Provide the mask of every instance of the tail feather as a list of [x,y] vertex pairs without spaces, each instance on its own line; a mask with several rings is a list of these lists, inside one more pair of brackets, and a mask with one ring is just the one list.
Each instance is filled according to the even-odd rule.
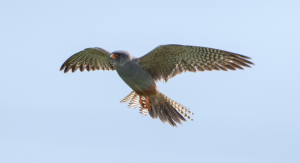
[[133,91],[119,102],[124,103],[125,103],[129,101],[129,103],[128,107],[133,108],[137,108],[139,105],[139,95],[134,91]]
[[194,120],[192,119],[191,118],[191,117],[187,115],[187,113],[190,114],[194,115],[194,113],[193,113],[189,110],[190,109],[182,105],[171,99],[162,93],[158,91],[159,95],[160,93],[164,99],[175,109],[185,117],[191,120]]
[[[155,119],[158,116],[163,123],[165,123],[167,122],[174,127],[178,126],[175,123],[182,124],[181,121],[185,121],[186,122],[185,118],[182,116],[172,104],[172,102],[176,103],[176,102],[170,99],[162,93],[161,92],[157,90],[156,95],[152,96],[150,96],[151,106],[151,108],[149,112],[150,116]],[[156,116],[155,113],[158,113]]]
[[150,115],[153,119],[157,119],[157,116],[163,123],[167,123],[167,122],[173,126],[176,126],[176,123],[182,124],[181,123],[180,119],[185,121],[186,120],[167,103],[163,102],[162,103],[158,100],[152,97],[152,99],[150,96],[150,100],[151,106],[150,104],[150,109],[149,113]]
[[137,92],[133,91],[119,102],[124,103],[125,103],[131,100],[132,98],[136,93]]
[[[176,102],[157,90],[156,91],[156,95],[152,95],[148,97],[151,105],[149,107],[149,113],[152,118],[155,119],[159,118],[163,123],[167,123],[167,122],[174,127],[177,127],[176,123],[181,124],[182,124],[181,121],[186,121],[185,117],[191,120],[193,120],[186,113],[194,115],[193,114],[188,108]],[[129,100],[129,107],[134,108],[136,108],[139,104],[139,98],[140,98],[135,91],[132,91],[129,95],[124,98],[121,102],[128,102]],[[142,111],[147,110],[141,106],[141,110],[140,114],[146,115],[148,114]]]

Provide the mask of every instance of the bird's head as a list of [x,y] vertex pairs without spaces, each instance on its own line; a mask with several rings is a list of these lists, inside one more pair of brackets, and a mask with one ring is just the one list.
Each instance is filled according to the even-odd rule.
[[116,51],[112,52],[112,53],[110,57],[111,60],[114,65],[117,66],[115,65],[123,66],[131,62],[133,58],[131,54],[129,52],[121,50]]

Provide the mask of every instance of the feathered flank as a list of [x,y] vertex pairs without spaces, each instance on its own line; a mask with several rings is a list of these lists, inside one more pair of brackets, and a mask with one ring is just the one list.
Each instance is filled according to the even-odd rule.
[[230,70],[243,69],[242,67],[251,67],[247,64],[254,64],[246,59],[252,59],[246,56],[226,51],[211,48],[194,46],[176,45],[162,45],[157,47],[142,57],[137,59],[137,64],[147,71],[151,74],[155,81],[159,81],[162,79],[166,82],[170,79],[183,72],[188,71],[192,72],[201,71],[223,70],[224,71]]
[[101,48],[95,47],[97,48],[88,48],[73,55],[65,61],[62,65],[60,69],[61,72],[63,69],[66,74],[71,68],[73,73],[79,68],[82,73],[86,68],[88,72],[89,71],[94,70],[92,71],[99,70],[100,70],[100,66],[102,70],[115,70],[114,65],[110,62],[109,58],[111,53]]

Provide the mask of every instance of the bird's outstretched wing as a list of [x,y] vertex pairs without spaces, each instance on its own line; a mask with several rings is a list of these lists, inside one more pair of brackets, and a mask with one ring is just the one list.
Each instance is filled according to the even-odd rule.
[[93,70],[93,71],[102,69],[103,70],[115,70],[114,66],[109,59],[110,55],[110,52],[98,47],[94,47],[96,48],[88,48],[73,55],[64,62],[60,69],[60,71],[64,70],[64,73],[67,73],[71,68],[73,73],[74,72],[79,68],[81,72],[87,69],[87,71]]
[[166,82],[171,78],[186,71],[194,72],[199,71],[205,71],[220,70],[227,71],[228,69],[232,70],[239,69],[244,69],[241,67],[251,67],[247,64],[253,64],[252,62],[248,61],[249,57],[234,53],[226,51],[215,49],[203,47],[194,46],[176,45],[162,45],[157,47],[151,51],[147,54],[137,59],[137,64],[145,70],[151,74],[155,81],[159,81],[162,79]]

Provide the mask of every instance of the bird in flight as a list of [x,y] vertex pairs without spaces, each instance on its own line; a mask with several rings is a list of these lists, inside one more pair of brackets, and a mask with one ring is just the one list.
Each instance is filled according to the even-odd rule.
[[119,75],[123,80],[133,91],[120,102],[129,102],[129,107],[135,108],[140,106],[140,114],[145,115],[149,114],[154,119],[158,118],[164,123],[168,123],[173,126],[177,127],[176,123],[181,125],[181,121],[186,121],[186,118],[192,120],[189,114],[193,114],[188,108],[176,102],[165,95],[158,90],[156,83],[161,80],[166,82],[170,79],[184,72],[188,71],[192,72],[201,71],[224,70],[222,71],[241,69],[244,67],[250,67],[249,64],[254,64],[247,59],[252,59],[246,56],[230,52],[206,47],[179,45],[172,44],[170,45],[160,45],[145,55],[139,58],[135,57],[128,52],[121,50],[115,51],[111,53],[104,49],[97,47],[85,49],[73,55],[64,62],[60,69],[60,71],[64,70],[65,73],[72,69],[72,73],[79,69],[82,73],[86,68],[87,71],[104,70],[116,70]]

